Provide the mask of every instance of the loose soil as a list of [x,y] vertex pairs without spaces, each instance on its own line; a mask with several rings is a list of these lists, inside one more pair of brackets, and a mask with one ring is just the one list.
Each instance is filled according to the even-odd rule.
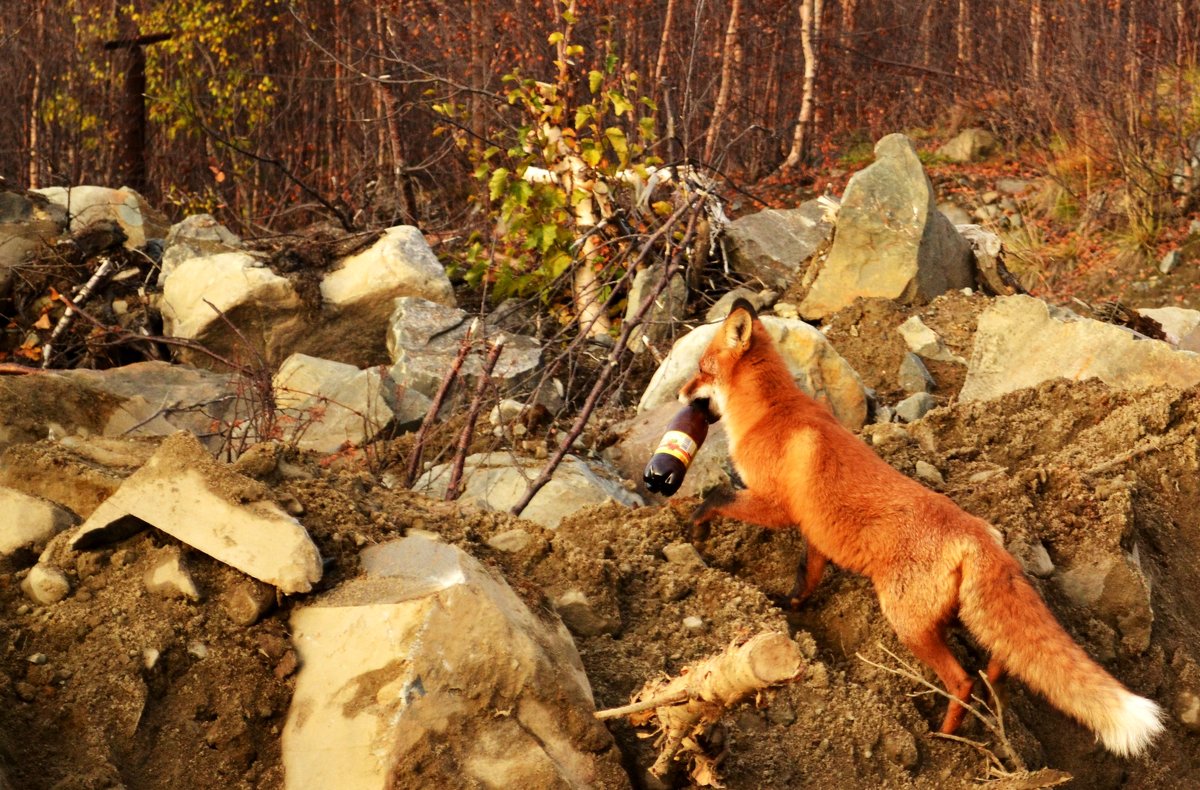
[[[696,544],[704,566],[668,562],[663,547],[685,540],[689,501],[625,511],[615,504],[582,511],[553,532],[503,514],[481,513],[381,485],[383,473],[403,460],[408,444],[382,445],[368,458],[258,460],[239,467],[261,479],[280,503],[295,510],[330,563],[321,590],[355,576],[360,547],[420,530],[436,533],[498,569],[532,606],[543,607],[566,589],[583,589],[594,607],[588,624],[571,623],[599,707],[621,706],[647,680],[678,669],[765,629],[788,630],[805,654],[804,678],[731,712],[705,741],[728,788],[939,788],[971,786],[988,771],[988,753],[1004,754],[996,736],[971,719],[960,733],[977,745],[932,736],[946,704],[915,680],[890,673],[911,659],[883,618],[868,580],[834,569],[799,613],[779,606],[804,552],[801,537],[724,520]],[[910,476],[922,460],[941,472],[941,490],[969,511],[993,522],[1019,558],[1041,543],[1057,571],[1033,582],[1073,636],[1124,683],[1168,709],[1168,730],[1146,758],[1121,760],[1103,751],[1089,734],[1012,678],[1000,684],[1007,744],[1031,770],[1046,767],[1073,775],[1076,787],[1200,787],[1195,705],[1200,689],[1200,590],[1194,582],[1200,563],[1200,451],[1196,391],[1115,392],[1096,382],[1053,382],[982,404],[955,403],[963,366],[931,364],[941,406],[916,425],[870,425],[861,433],[890,464]],[[18,588],[32,557],[16,558],[0,577],[0,758],[15,788],[279,788],[282,784],[279,741],[298,665],[288,637],[288,616],[305,598],[284,599],[252,626],[235,622],[229,599],[246,577],[199,553],[180,547],[204,597],[198,604],[148,594],[142,579],[151,562],[174,541],[151,528],[104,550],[80,554],[68,570],[74,592],[57,606],[33,607]],[[904,348],[894,327],[916,313],[964,359],[984,297],[949,293],[923,308],[903,309],[879,300],[858,303],[831,319],[828,336],[885,404],[903,396],[894,383]],[[62,492],[65,480],[104,480],[127,475],[133,468],[101,463],[104,455],[45,441],[13,447],[0,464],[25,470],[7,481],[32,493]],[[1093,608],[1075,605],[1062,588],[1063,571],[1132,556],[1148,580],[1153,626],[1123,617],[1137,591],[1111,591]],[[654,741],[621,720],[609,725],[635,783],[654,758]],[[518,527],[535,536],[519,553],[502,553],[486,545],[492,535]],[[958,632],[954,646],[970,671],[985,666],[986,656]],[[998,787],[1039,786],[1046,773]],[[79,497],[81,517],[97,498]],[[148,452],[144,442],[129,450],[135,458]],[[698,631],[683,623],[701,617]]]

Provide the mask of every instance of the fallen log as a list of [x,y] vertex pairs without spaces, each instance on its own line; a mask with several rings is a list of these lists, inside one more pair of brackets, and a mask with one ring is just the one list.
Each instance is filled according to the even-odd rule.
[[692,779],[700,786],[717,786],[714,760],[703,752],[698,740],[729,709],[767,688],[796,680],[803,673],[799,646],[784,633],[769,632],[760,634],[741,644],[732,645],[720,654],[687,667],[676,677],[648,681],[628,705],[597,712],[595,716],[601,720],[626,716],[632,724],[641,725],[655,722],[658,729],[659,756],[650,770],[651,775],[660,779],[670,770],[672,763],[684,757],[689,761]]

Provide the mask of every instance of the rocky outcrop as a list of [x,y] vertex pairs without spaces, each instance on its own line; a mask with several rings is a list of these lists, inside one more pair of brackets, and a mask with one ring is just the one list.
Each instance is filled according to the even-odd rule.
[[419,535],[369,548],[362,555],[363,575],[292,615],[291,632],[302,662],[282,741],[287,788],[340,787],[361,790],[425,786],[616,788],[629,786],[606,729],[590,715],[594,708],[591,690],[572,639],[557,617],[534,616],[512,589],[461,550]]
[[861,297],[884,297],[907,303],[923,302],[947,290],[974,285],[969,245],[937,209],[933,190],[910,139],[897,133],[882,138],[875,147],[876,161],[850,178],[839,212],[833,244],[799,310],[804,319],[820,320]]
[[[868,417],[868,398],[859,376],[837,352],[821,332],[800,320],[761,315],[761,321],[774,340],[799,386],[808,394],[826,405],[843,424],[852,429],[860,428]],[[676,400],[679,388],[695,374],[701,355],[719,329],[718,324],[709,324],[697,328],[679,340],[655,373],[638,404],[639,413]]]
[[1081,379],[1098,378],[1113,387],[1132,389],[1165,384],[1183,388],[1200,382],[1200,354],[1177,350],[1168,343],[1149,339],[1126,328],[1086,318],[1029,296],[1015,295],[998,299],[980,315],[967,375],[959,397],[963,400],[986,400],[1054,378]]
[[103,220],[115,221],[126,235],[125,245],[127,249],[134,249],[144,246],[149,239],[162,238],[167,229],[166,223],[161,220],[141,195],[127,187],[116,189],[99,186],[82,185],[71,187],[52,187],[34,190],[65,210],[69,219],[68,230],[73,231]]
[[163,286],[168,276],[180,265],[190,259],[213,256],[225,253],[239,251],[243,247],[241,240],[209,214],[190,215],[172,226],[167,233],[158,278],[158,286]]

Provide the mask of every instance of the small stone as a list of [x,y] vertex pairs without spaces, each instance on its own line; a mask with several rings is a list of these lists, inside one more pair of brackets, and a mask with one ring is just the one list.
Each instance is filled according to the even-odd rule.
[[913,422],[920,419],[937,405],[934,397],[927,393],[922,392],[909,396],[895,406],[897,416],[904,422]]
[[936,486],[944,485],[944,478],[940,471],[932,464],[923,460],[918,460],[915,465],[915,473],[917,478],[929,484]]
[[264,479],[275,473],[278,467],[281,445],[272,441],[258,442],[245,450],[232,464],[234,470],[249,477],[257,479]]
[[1180,250],[1176,249],[1167,253],[1160,261],[1158,268],[1162,274],[1167,274],[1174,270],[1182,261],[1182,254]]
[[30,613],[32,609],[29,604],[22,604],[17,608],[16,613],[20,616],[24,616]]
[[769,722],[776,725],[785,726],[789,726],[794,723],[797,717],[794,708],[786,703],[778,701],[774,701],[767,710],[767,717]]
[[70,592],[70,583],[64,573],[56,567],[45,565],[39,563],[31,568],[27,576],[21,583],[22,591],[33,603],[44,606],[59,602]]
[[799,317],[798,307],[795,304],[787,302],[777,302],[773,308],[775,314],[782,318],[789,319],[795,319]]
[[294,650],[287,650],[274,668],[274,674],[277,679],[282,680],[286,678],[295,672],[299,664],[297,655]]
[[906,352],[899,368],[898,375],[898,382],[904,391],[911,394],[922,392],[932,392],[935,388],[935,383],[931,375],[922,361],[917,355],[911,352]]
[[684,618],[683,623],[686,630],[693,632],[701,632],[704,628],[704,619],[698,616],[689,616]]
[[24,702],[31,703],[36,699],[36,688],[31,684],[25,681],[21,681],[14,684],[14,689],[19,699]]
[[199,641],[193,641],[187,645],[187,653],[197,659],[202,660],[208,657],[209,651],[208,647],[203,643]]
[[527,548],[533,540],[533,535],[522,529],[516,528],[495,534],[487,540],[487,545],[495,550],[507,553],[518,553]]
[[706,566],[704,561],[696,548],[690,543],[680,542],[669,544],[663,548],[663,554],[668,562],[690,568],[702,568]]
[[1186,690],[1179,693],[1176,700],[1176,709],[1179,720],[1188,729],[1193,732],[1200,732],[1200,697],[1194,691]]
[[249,626],[259,621],[276,604],[276,593],[273,587],[250,578],[245,578],[231,585],[220,597],[220,606],[233,622],[243,626]]
[[565,592],[554,600],[554,607],[563,622],[572,633],[581,637],[588,637],[615,631],[618,625],[600,615],[595,609],[586,593],[576,588]]
[[874,419],[876,423],[882,424],[891,423],[895,416],[895,410],[888,406],[878,406],[874,411]]
[[43,665],[49,662],[46,654],[41,652],[30,655],[27,659],[29,663],[36,665]]
[[1055,566],[1048,553],[1047,549],[1040,540],[1031,545],[1022,541],[1014,541],[1009,547],[1009,551],[1020,563],[1025,571],[1031,575],[1041,578],[1048,578],[1055,572]]
[[965,360],[949,351],[940,337],[921,320],[919,316],[912,316],[897,328],[910,351],[923,358],[938,361],[945,361],[965,364]]
[[998,202],[1001,197],[1001,193],[995,190],[990,190],[983,193],[980,198],[983,204],[992,204]]
[[915,739],[911,733],[901,730],[889,732],[882,737],[882,750],[885,756],[892,762],[906,769],[914,769],[919,763],[919,753]]

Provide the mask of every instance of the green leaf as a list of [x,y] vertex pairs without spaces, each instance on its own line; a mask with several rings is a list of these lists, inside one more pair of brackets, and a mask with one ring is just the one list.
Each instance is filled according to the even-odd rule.
[[613,105],[613,111],[618,117],[626,114],[631,114],[633,109],[633,104],[622,95],[619,91],[613,90],[608,92],[608,97]]
[[546,224],[537,229],[539,237],[538,240],[538,248],[539,252],[544,253],[554,244],[557,238],[558,226],[554,224]]
[[544,274],[550,279],[555,279],[562,275],[570,266],[572,262],[572,256],[561,250],[553,253],[544,260],[542,267]]
[[596,167],[601,161],[603,152],[600,147],[594,141],[588,140],[581,142],[580,151],[580,155],[584,162],[591,167]]
[[612,74],[614,72],[619,60],[618,56],[614,53],[610,53],[606,58],[605,69],[608,74]]
[[628,145],[625,134],[619,127],[607,127],[604,132],[606,139],[623,164],[626,160],[628,156]]
[[508,169],[501,167],[493,171],[488,183],[489,187],[489,198],[494,201],[499,199],[504,193],[509,173]]
[[588,75],[589,83],[589,89],[592,94],[596,94],[603,83],[604,75],[600,72],[596,70],[591,70]]
[[595,116],[596,112],[594,105],[588,104],[579,107],[576,112],[574,127],[578,129],[582,128],[589,120]]
[[509,187],[508,192],[513,201],[517,204],[523,206],[527,204],[533,191],[532,185],[526,181],[522,180],[514,180]]

